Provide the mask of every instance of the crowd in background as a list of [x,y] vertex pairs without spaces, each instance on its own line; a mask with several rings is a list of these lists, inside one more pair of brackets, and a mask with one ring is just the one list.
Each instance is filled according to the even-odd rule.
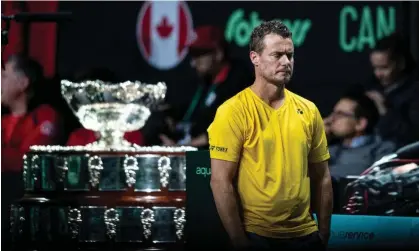
[[[380,158],[393,152],[400,147],[419,140],[419,85],[416,65],[401,35],[396,33],[380,40],[370,54],[372,78],[361,85],[354,85],[336,103],[331,114],[323,114],[331,157],[329,164],[332,176],[336,180],[348,175],[359,175]],[[152,114],[145,127],[138,131],[125,133],[125,139],[139,145],[162,145],[169,146],[188,145],[203,149],[208,149],[207,128],[214,118],[217,107],[225,101],[253,83],[253,74],[245,62],[241,62],[229,57],[228,47],[221,29],[213,26],[203,26],[196,29],[196,40],[188,46],[191,57],[191,65],[196,71],[193,88],[185,91],[181,104],[163,103]],[[19,55],[14,55],[8,59],[2,67],[1,90],[2,114],[2,177],[10,183],[3,186],[16,186],[18,178],[6,178],[19,176],[22,169],[22,157],[31,145],[85,145],[93,142],[99,137],[97,133],[83,128],[60,95],[59,83],[46,84],[42,68],[35,60]],[[100,80],[111,82],[123,81],[111,69],[93,68],[74,74],[73,81]],[[17,198],[21,192],[18,188],[8,194],[10,199]]]

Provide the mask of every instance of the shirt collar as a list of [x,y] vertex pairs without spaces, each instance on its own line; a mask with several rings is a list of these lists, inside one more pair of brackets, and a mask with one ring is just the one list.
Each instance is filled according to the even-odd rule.
[[372,138],[372,136],[370,135],[363,135],[361,136],[355,137],[352,141],[349,147],[350,148],[355,148],[360,147],[368,143]]

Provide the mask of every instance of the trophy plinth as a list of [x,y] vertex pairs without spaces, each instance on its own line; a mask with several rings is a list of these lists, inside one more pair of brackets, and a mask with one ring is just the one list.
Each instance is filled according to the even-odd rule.
[[76,83],[61,81],[63,95],[83,126],[100,134],[100,140],[86,146],[31,146],[30,150],[23,158],[23,177],[25,196],[14,203],[10,211],[10,228],[13,241],[17,250],[25,250],[29,247],[44,250],[71,246],[76,250],[102,250],[110,246],[115,250],[184,250],[186,218],[186,152],[198,150],[192,147],[139,146],[130,144],[124,140],[124,133],[140,129],[148,119],[154,106],[164,99],[166,91],[166,85],[162,83],[151,85],[138,82],[128,82],[117,84],[109,84],[98,81]]
[[88,145],[105,150],[118,149],[135,146],[124,139],[124,133],[141,129],[145,124],[151,113],[150,109],[163,100],[165,96],[167,88],[165,84],[161,82],[155,85],[138,82],[125,82],[116,84],[106,83],[102,81],[88,81],[80,83],[75,83],[65,80],[61,81],[62,94],[72,110],[76,115],[83,126],[87,129],[100,133],[100,139]]

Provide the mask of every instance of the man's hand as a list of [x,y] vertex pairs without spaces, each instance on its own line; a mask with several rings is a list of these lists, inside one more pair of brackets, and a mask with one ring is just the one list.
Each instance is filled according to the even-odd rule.
[[312,199],[314,212],[316,213],[317,218],[320,237],[326,246],[330,236],[330,231],[331,217],[333,209],[333,194],[331,178],[328,166],[328,161],[317,163],[309,163],[309,172],[310,182],[312,186]]
[[192,139],[191,140],[189,145],[195,147],[200,147],[208,145],[208,137],[206,133],[204,133]]
[[233,180],[235,176],[238,163],[215,159],[211,159],[211,180],[210,184],[213,194],[218,214],[219,214],[221,221],[227,232],[234,248],[238,250],[244,250],[249,248],[250,244],[242,224],[239,214],[238,202],[233,184]]
[[176,142],[168,137],[168,136],[164,134],[160,134],[159,137],[162,142],[163,145],[166,146],[175,146],[176,144]]
[[238,251],[245,251],[250,250],[251,246],[251,244],[249,240],[246,236],[240,236],[240,237],[236,239],[234,239],[230,240],[232,241],[233,248]]
[[323,245],[327,245],[330,238],[330,231],[319,231],[319,236],[323,244]]
[[376,105],[380,115],[385,115],[387,111],[387,108],[385,104],[385,98],[380,92],[376,91],[367,91],[365,94],[372,100],[373,100]]

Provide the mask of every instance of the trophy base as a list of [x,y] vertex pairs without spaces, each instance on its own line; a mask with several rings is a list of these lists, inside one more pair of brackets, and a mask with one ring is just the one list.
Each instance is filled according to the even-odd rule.
[[24,158],[23,175],[25,195],[13,204],[10,215],[11,239],[16,245],[22,245],[15,249],[25,251],[22,246],[30,247],[39,251],[56,249],[54,243],[71,250],[119,250],[123,251],[127,248],[133,250],[185,250],[186,204],[186,151],[197,151],[190,147],[173,147],[151,146],[120,150],[105,151],[96,147],[80,146],[32,146]]

